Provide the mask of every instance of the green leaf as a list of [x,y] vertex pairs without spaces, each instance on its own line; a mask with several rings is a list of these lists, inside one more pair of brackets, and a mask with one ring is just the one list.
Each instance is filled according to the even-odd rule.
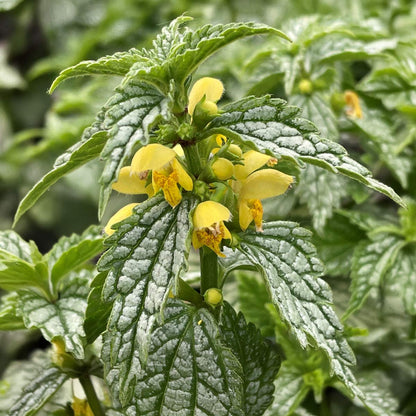
[[270,298],[263,281],[258,277],[258,273],[254,274],[250,274],[246,271],[239,271],[236,275],[238,283],[238,299],[239,307],[248,321],[256,325],[260,330],[264,336],[273,336],[275,324],[265,305],[270,303]]
[[350,122],[357,127],[360,131],[366,135],[366,139],[363,144],[374,153],[377,160],[381,159],[389,168],[392,173],[399,181],[404,188],[408,188],[408,176],[412,169],[412,158],[405,157],[403,154],[398,154],[399,144],[398,137],[398,133],[394,128],[391,121],[391,113],[380,111],[379,107],[374,108],[367,104],[365,100],[361,99],[360,101],[363,114],[363,118],[351,118]]
[[57,284],[61,278],[87,261],[96,256],[103,250],[102,226],[91,226],[80,235],[73,234],[69,237],[61,237],[59,240],[45,256],[49,264],[51,271],[51,283],[56,288]]
[[246,415],[255,416],[262,416],[273,399],[274,385],[273,383],[280,366],[280,357],[275,346],[261,336],[260,331],[251,323],[247,323],[242,313],[237,314],[229,304],[225,302],[223,308],[222,319],[220,327],[224,341],[230,347],[242,366],[244,385],[244,405]]
[[[11,362],[2,374],[2,380],[0,380],[0,414],[3,416],[10,415],[10,409],[20,401],[21,411],[25,412],[27,409],[24,402],[27,398],[34,406],[38,405],[36,393],[32,394],[24,394],[24,390],[27,389],[29,384],[43,375],[51,368],[51,351],[36,349],[27,360],[15,360]],[[42,416],[48,416],[52,415],[54,410],[64,407],[73,397],[72,382],[65,382],[56,392],[52,397],[46,398],[46,402],[36,414]],[[16,348],[19,348],[20,342],[15,338],[10,337],[10,340],[14,339],[17,343]],[[7,341],[7,338],[2,338],[2,342]],[[10,352],[14,348],[10,346]],[[54,393],[52,387],[50,393]]]
[[68,378],[68,376],[64,374],[56,367],[43,368],[41,367],[36,377],[29,381],[29,383],[24,388],[20,396],[15,403],[10,409],[8,413],[9,416],[29,416],[34,414],[52,397]]
[[[237,359],[221,341],[219,328],[212,314],[205,308],[197,309],[182,302],[170,300],[166,308],[163,324],[154,331],[145,369],[138,371],[133,405],[126,410],[125,415],[156,416],[166,414],[213,416],[242,416],[246,414],[243,409],[243,392],[242,371]],[[110,370],[107,379],[110,385],[117,382],[118,371]]]
[[368,410],[369,409],[374,416],[401,416],[398,412],[399,404],[397,399],[387,386],[392,382],[382,371],[377,370],[373,371],[361,372],[357,377],[360,387],[364,393],[364,398],[362,401]]
[[321,233],[328,219],[331,218],[335,209],[340,208],[342,198],[348,194],[344,178],[332,174],[324,170],[312,165],[308,165],[301,173],[301,177],[295,191],[301,203],[306,204],[312,217],[313,226],[317,231]]
[[138,78],[157,85],[163,91],[172,79],[182,85],[187,77],[195,71],[201,63],[218,50],[236,40],[245,37],[260,34],[273,34],[283,38],[288,39],[282,32],[269,26],[256,23],[231,23],[224,25],[206,25],[195,32],[187,28],[181,30],[180,26],[190,18],[182,16],[171,22],[169,26],[162,29],[162,33],[153,41],[153,49],[142,51],[144,59],[134,64],[126,77],[125,81]]
[[306,120],[298,117],[300,109],[296,107],[287,105],[285,101],[267,96],[260,98],[249,97],[228,105],[224,109],[224,113],[213,120],[206,135],[217,132],[233,138],[261,151],[268,151],[279,159],[289,160],[301,166],[305,163],[316,165],[334,173],[339,173],[363,183],[367,186],[388,196],[398,204],[403,205],[401,198],[389,187],[374,179],[366,168],[349,157],[345,149],[337,143],[321,138],[316,134],[314,125]]
[[52,93],[60,83],[69,78],[90,75],[117,75],[121,76],[125,75],[136,61],[142,58],[138,50],[133,48],[125,52],[117,52],[112,55],[102,57],[95,61],[89,60],[83,61],[60,72],[58,76],[53,82],[48,93]]
[[319,256],[322,260],[325,266],[325,271],[327,275],[336,276],[348,275],[351,268],[353,252],[357,245],[366,235],[354,225],[346,218],[340,215],[335,215],[326,225],[321,234],[313,236],[313,242],[317,249]]
[[31,263],[36,260],[40,260],[41,256],[34,242],[27,242],[20,237],[17,233],[11,230],[0,231],[0,261],[3,259],[12,258],[16,257],[29,263]]
[[21,329],[25,328],[22,318],[19,312],[19,297],[17,293],[13,292],[6,295],[1,298],[0,307],[0,330],[4,331],[8,331]]
[[84,270],[79,272],[71,274],[61,282],[62,286],[60,291],[58,300],[51,301],[33,291],[26,291],[21,293],[21,309],[24,322],[27,328],[36,328],[40,329],[44,337],[49,341],[60,337],[65,343],[66,351],[72,353],[76,359],[84,359],[84,343],[83,339],[85,335],[83,327],[84,316],[87,305],[87,298],[89,291],[90,272]]
[[270,408],[266,411],[265,416],[287,416],[297,409],[310,390],[310,387],[305,384],[302,371],[287,361],[284,361],[281,366],[275,382],[275,386],[274,401]]
[[113,306],[112,302],[105,302],[102,297],[103,289],[107,273],[99,273],[91,283],[90,287],[91,287],[87,302],[88,302],[85,317],[84,328],[86,335],[87,344],[91,344],[106,330],[111,311]]
[[311,236],[310,232],[291,222],[282,221],[265,224],[264,233],[260,234],[250,229],[240,235],[241,240],[239,249],[245,254],[248,260],[260,270],[263,274],[274,304],[301,346],[305,348],[311,343],[325,352],[328,357],[332,371],[337,375],[347,387],[356,394],[360,395],[349,367],[355,363],[355,358],[348,344],[343,336],[343,328],[332,308],[332,293],[327,283],[318,277],[322,272],[322,266],[316,255],[315,247],[309,241]]
[[365,240],[360,243],[354,251],[351,277],[352,281],[350,290],[351,296],[348,308],[343,317],[344,320],[363,305],[372,290],[380,285],[385,274],[395,261],[398,253],[405,244],[405,242],[401,236],[383,233],[375,234],[373,240]]
[[411,315],[416,315],[416,248],[414,243],[412,244],[408,244],[399,251],[396,259],[387,273],[386,280],[387,284],[391,285],[401,295],[406,312]]
[[78,142],[57,159],[52,170],[40,179],[26,195],[20,203],[15,216],[14,223],[15,225],[22,215],[33,206],[40,197],[55,183],[62,177],[68,173],[76,169],[99,156],[100,153],[107,139],[107,135],[106,132],[99,132],[94,134],[87,140]]
[[24,289],[32,287],[41,289],[45,294],[49,294],[47,267],[45,263],[40,262],[34,265],[20,259],[11,257],[10,260],[0,260],[0,288],[9,291]]
[[101,187],[99,205],[99,218],[103,213],[112,190],[110,185],[117,180],[119,171],[127,159],[131,157],[133,152],[139,143],[141,145],[147,144],[149,137],[149,130],[158,116],[165,114],[167,101],[163,95],[155,88],[145,83],[135,80],[131,80],[128,84],[118,90],[117,94],[112,97],[106,105],[108,109],[103,124],[103,128],[107,130],[109,139],[100,156],[107,161],[100,179]]
[[380,39],[369,41],[367,38],[362,40],[350,37],[348,37],[341,35],[337,36],[329,37],[314,45],[319,62],[327,64],[343,60],[365,60],[380,56],[387,51],[393,50],[397,47],[398,41],[392,38],[388,39]]
[[133,214],[119,225],[117,231],[106,241],[113,246],[100,258],[99,267],[101,271],[109,270],[103,292],[105,301],[115,300],[105,341],[111,352],[112,373],[120,380],[121,401],[126,402],[131,395],[138,372],[146,356],[152,329],[168,297],[170,290],[178,278],[187,268],[187,258],[190,246],[190,231],[191,223],[189,215],[196,203],[195,198],[185,198],[174,210],[159,194],[136,207]]
[[316,125],[322,136],[337,141],[339,137],[339,132],[336,117],[330,105],[329,100],[320,93],[318,92],[309,95],[293,94],[290,98],[290,104],[294,105],[302,109],[302,115],[307,119],[311,121]]

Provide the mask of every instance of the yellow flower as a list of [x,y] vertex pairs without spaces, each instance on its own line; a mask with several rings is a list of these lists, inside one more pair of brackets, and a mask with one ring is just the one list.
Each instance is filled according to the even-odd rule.
[[276,159],[265,154],[251,150],[243,154],[244,164],[234,166],[236,181],[233,186],[234,190],[238,195],[239,220],[240,226],[243,231],[254,221],[257,231],[262,231],[263,207],[260,200],[283,194],[288,188],[293,181],[293,177],[274,169],[269,169],[257,170],[265,165],[272,166],[278,163]]
[[140,179],[145,180],[151,170],[152,174],[152,181],[153,189],[155,193],[162,189],[166,200],[173,208],[180,203],[182,196],[180,189],[178,188],[178,184],[182,186],[185,190],[190,191],[194,188],[192,179],[181,165],[177,158],[177,153],[172,149],[160,144],[154,143],[143,147],[137,151],[132,161],[131,168],[132,172],[136,173]]
[[239,212],[239,221],[242,231],[246,230],[250,223],[254,220],[257,231],[262,231],[263,208],[261,202],[261,200],[283,194],[288,188],[293,181],[293,177],[273,169],[263,169],[255,172],[249,175],[247,179],[242,184],[238,200]]
[[207,111],[209,114],[213,114],[217,113],[217,108],[216,103],[221,97],[223,93],[224,89],[223,85],[220,80],[213,78],[208,77],[204,77],[195,82],[191,90],[189,95],[188,106],[188,113],[192,116],[194,112],[195,108],[200,101],[205,97],[205,101],[203,103],[203,109]]
[[139,203],[132,203],[125,206],[118,211],[111,217],[107,223],[107,224],[104,229],[104,232],[109,236],[111,235],[116,231],[112,229],[112,225],[119,223],[133,214],[133,208]]
[[89,405],[87,400],[74,397],[74,398],[73,402],[71,406],[74,413],[74,416],[94,416],[94,414],[91,409]]
[[147,184],[147,179],[141,179],[133,170],[132,172],[131,166],[126,166],[121,169],[117,180],[112,186],[113,189],[121,193],[130,194],[147,194],[149,197],[153,195],[153,189],[151,184]]
[[355,92],[347,90],[344,94],[345,103],[346,103],[348,107],[346,111],[346,114],[351,117],[358,118],[363,118],[363,115],[358,96]]
[[195,249],[198,249],[204,245],[208,247],[221,257],[225,257],[220,248],[221,241],[224,239],[231,239],[231,235],[229,231],[224,225],[224,221],[229,221],[231,218],[231,213],[226,207],[215,201],[206,201],[199,204],[196,208],[193,215],[193,224],[194,228],[192,238],[192,243]]

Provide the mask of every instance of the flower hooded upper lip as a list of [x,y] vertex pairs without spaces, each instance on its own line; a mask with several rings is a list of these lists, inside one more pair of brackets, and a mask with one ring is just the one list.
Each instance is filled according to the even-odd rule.
[[138,175],[140,179],[145,180],[151,170],[152,174],[152,185],[155,193],[162,189],[166,200],[173,207],[179,204],[182,198],[181,192],[178,187],[178,183],[187,191],[193,190],[193,183],[192,179],[178,160],[175,150],[157,143],[153,143],[143,147],[137,151],[132,161],[131,170]]
[[231,239],[231,234],[224,224],[224,221],[229,221],[231,218],[231,213],[226,207],[219,203],[214,201],[205,201],[198,204],[193,215],[193,224],[194,228],[192,236],[192,243],[195,249],[197,249],[205,245],[215,252],[219,257],[226,257],[221,251],[220,246],[222,239]]
[[263,208],[261,202],[264,199],[283,194],[288,188],[293,181],[293,177],[274,169],[267,169],[257,170],[267,164],[272,166],[277,163],[276,159],[256,151],[251,150],[243,154],[244,161],[244,165],[235,165],[235,176],[237,180],[233,186],[238,195],[239,220],[240,226],[243,231],[247,229],[251,222],[254,221],[257,231],[262,231]]
[[224,89],[222,82],[216,78],[204,77],[195,82],[190,92],[188,102],[188,112],[192,117],[196,107],[205,97],[205,101],[203,103],[204,108],[210,113],[213,114],[217,112],[217,108],[216,103],[221,97],[223,93]]

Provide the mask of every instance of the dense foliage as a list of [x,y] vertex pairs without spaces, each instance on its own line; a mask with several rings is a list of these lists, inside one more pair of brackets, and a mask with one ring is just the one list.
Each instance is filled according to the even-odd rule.
[[416,415],[416,196],[415,192],[416,86],[416,3],[411,1],[293,2],[271,1],[251,2],[38,0],[0,0],[0,90],[3,96],[0,105],[0,331],[0,415],[245,415],[249,416]]

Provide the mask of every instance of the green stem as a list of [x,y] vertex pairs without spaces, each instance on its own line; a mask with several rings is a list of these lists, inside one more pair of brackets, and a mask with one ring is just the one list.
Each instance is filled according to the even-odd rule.
[[327,392],[323,391],[322,396],[322,398],[320,406],[320,416],[329,416],[331,415],[330,411],[329,402],[327,394]]
[[213,288],[218,288],[218,277],[219,273],[218,266],[218,258],[217,254],[207,247],[203,246],[200,250],[200,257],[201,279],[201,294],[203,295],[208,289]]
[[183,146],[184,153],[190,170],[192,174],[196,177],[198,177],[201,172],[203,168],[202,164],[201,163],[201,158],[199,154],[198,147],[195,145],[190,145],[188,146]]
[[106,416],[103,410],[99,399],[98,398],[93,385],[90,376],[87,374],[85,374],[81,376],[80,375],[79,380],[83,388],[87,398],[88,403],[94,415],[95,416]]

